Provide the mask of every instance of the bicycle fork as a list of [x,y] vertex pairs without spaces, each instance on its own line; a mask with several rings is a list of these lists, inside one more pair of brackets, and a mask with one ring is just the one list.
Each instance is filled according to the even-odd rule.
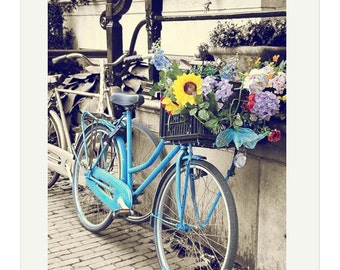
[[[196,160],[205,159],[205,157],[197,155],[193,155],[192,148],[191,144],[188,146],[181,146],[182,151],[176,162],[176,176],[175,181],[176,191],[175,195],[176,207],[179,219],[177,223],[173,223],[167,220],[163,220],[156,212],[153,218],[161,219],[165,224],[169,224],[170,226],[175,227],[179,230],[188,232],[192,229],[205,229],[211,218],[221,197],[221,193],[218,192],[209,210],[205,220],[201,221],[201,218],[197,202],[196,190],[195,185],[195,181],[199,181],[199,178],[203,176],[205,172],[198,170],[196,171],[191,165],[191,160]],[[186,210],[188,203],[188,199],[191,200],[194,210],[196,218],[196,225],[191,225],[185,222],[184,214]],[[184,161],[186,163],[185,168],[185,177],[181,173],[183,166]],[[187,195],[190,193],[190,196]]]

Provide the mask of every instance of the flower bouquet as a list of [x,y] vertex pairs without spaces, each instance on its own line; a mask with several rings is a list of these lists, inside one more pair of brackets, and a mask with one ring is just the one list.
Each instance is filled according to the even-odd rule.
[[160,78],[158,83],[154,84],[153,91],[162,91],[161,104],[170,119],[174,117],[186,119],[193,119],[206,128],[214,137],[214,147],[229,147],[232,142],[237,149],[243,147],[253,149],[259,141],[265,138],[270,142],[280,141],[281,135],[280,130],[270,128],[270,120],[274,117],[285,120],[286,88],[286,61],[279,62],[279,56],[274,56],[272,61],[261,62],[261,59],[249,59],[249,72],[241,73],[236,70],[237,56],[227,63],[215,63],[196,65],[187,70],[182,70],[177,62],[171,62],[165,55],[161,48],[156,46],[153,50],[154,56],[151,62],[159,72]]

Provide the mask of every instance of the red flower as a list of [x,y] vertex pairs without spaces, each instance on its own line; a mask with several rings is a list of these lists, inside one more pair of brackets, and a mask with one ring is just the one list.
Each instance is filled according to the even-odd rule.
[[280,140],[281,138],[281,132],[282,131],[278,130],[275,129],[271,131],[268,137],[268,141],[271,142],[276,142]]
[[249,94],[248,98],[248,102],[245,107],[246,107],[246,110],[249,111],[254,107],[255,103],[255,95],[256,94],[253,93]]

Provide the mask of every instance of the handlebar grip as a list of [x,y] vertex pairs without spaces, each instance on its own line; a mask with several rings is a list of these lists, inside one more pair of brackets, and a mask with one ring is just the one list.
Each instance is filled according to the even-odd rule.
[[138,61],[142,61],[143,60],[143,56],[141,55],[131,55],[133,56],[128,56],[124,58],[124,62],[126,63]]
[[55,64],[62,60],[67,59],[76,58],[80,58],[84,57],[84,55],[79,53],[69,53],[71,54],[67,54],[56,57],[52,59],[52,63]]
[[66,59],[66,55],[61,55],[63,56],[59,56],[52,59],[52,63],[55,64],[60,61]]

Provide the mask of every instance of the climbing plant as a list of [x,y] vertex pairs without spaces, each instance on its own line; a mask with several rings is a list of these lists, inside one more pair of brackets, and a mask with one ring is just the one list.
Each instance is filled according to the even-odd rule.
[[73,30],[63,26],[65,20],[64,13],[72,13],[76,9],[78,5],[88,5],[91,0],[71,0],[67,2],[61,2],[58,0],[49,0],[48,3],[48,49],[73,49],[74,35]]

